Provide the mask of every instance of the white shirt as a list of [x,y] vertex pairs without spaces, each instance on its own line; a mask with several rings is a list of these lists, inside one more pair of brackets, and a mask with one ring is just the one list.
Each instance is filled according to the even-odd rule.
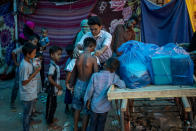
[[82,46],[83,46],[83,42],[85,38],[90,37],[94,38],[96,41],[96,46],[95,50],[98,50],[105,46],[108,46],[109,49],[112,41],[112,35],[109,33],[103,30],[101,30],[98,36],[95,38],[91,32],[87,32],[81,39],[78,43],[79,44]]
[[95,50],[99,50],[105,46],[109,47],[107,48],[109,49],[105,50],[105,52],[98,57],[97,56],[98,63],[103,63],[107,60],[112,56],[112,52],[110,47],[112,40],[112,35],[109,33],[103,30],[101,30],[98,36],[95,38],[91,32],[86,33],[81,39],[80,42],[77,43],[80,44],[82,47],[83,45],[84,39],[88,37],[91,37],[95,39],[96,41],[96,46]]
[[24,59],[23,59],[20,65],[19,70],[19,77],[20,97],[22,101],[31,101],[37,98],[37,82],[35,78],[35,77],[27,84],[24,86],[22,85],[22,81],[28,80],[30,76],[34,73],[33,66],[32,64],[28,62]]

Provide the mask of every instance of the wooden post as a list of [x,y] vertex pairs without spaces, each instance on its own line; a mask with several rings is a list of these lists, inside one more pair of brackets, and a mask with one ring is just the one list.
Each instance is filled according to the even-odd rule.
[[125,131],[124,122],[125,122],[124,119],[124,112],[128,111],[127,110],[127,104],[128,100],[127,99],[123,99],[122,101],[121,110],[121,121],[122,131]]
[[188,100],[186,97],[182,97],[181,99],[184,107],[184,111],[187,112],[191,112],[192,110]]

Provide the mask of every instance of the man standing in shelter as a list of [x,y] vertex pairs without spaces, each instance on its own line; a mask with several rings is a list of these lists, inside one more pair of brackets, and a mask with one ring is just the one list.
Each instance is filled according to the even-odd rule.
[[138,21],[137,17],[136,16],[132,16],[128,21],[126,21],[124,25],[122,24],[117,25],[113,34],[112,43],[111,47],[113,51],[114,55],[120,56],[119,55],[121,54],[117,52],[117,49],[124,43],[130,40],[135,40],[135,37],[136,35],[134,31],[134,28]]
[[98,16],[93,16],[88,19],[88,24],[90,28],[90,32],[87,32],[81,39],[78,43],[74,51],[75,56],[79,56],[79,50],[83,50],[83,42],[85,38],[90,37],[94,38],[95,39],[97,43],[94,54],[97,57],[98,63],[103,63],[107,60],[112,56],[112,51],[110,47],[112,39],[112,35],[109,33],[103,30],[102,29],[102,25],[101,21]]

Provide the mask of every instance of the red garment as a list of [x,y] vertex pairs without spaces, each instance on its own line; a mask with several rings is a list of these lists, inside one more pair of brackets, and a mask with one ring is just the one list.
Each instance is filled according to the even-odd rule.
[[119,47],[124,43],[130,40],[135,40],[135,32],[133,30],[129,30],[123,25],[121,24],[117,26],[113,34],[112,44],[111,47],[113,51],[113,52],[117,53],[117,51],[118,47]]

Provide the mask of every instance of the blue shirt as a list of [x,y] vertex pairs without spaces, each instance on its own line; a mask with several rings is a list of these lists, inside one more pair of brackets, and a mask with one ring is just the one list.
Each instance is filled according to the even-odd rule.
[[49,39],[50,38],[46,37],[41,36],[40,39],[40,41],[39,41],[42,47],[43,46],[44,46],[49,43]]
[[119,76],[114,73],[109,72],[109,71],[104,70],[100,72],[98,72],[93,74],[88,85],[84,98],[85,105],[88,100],[91,99],[91,110],[96,113],[103,113],[108,112],[111,108],[111,103],[112,102],[108,101],[107,95],[107,92],[109,88],[111,85],[115,85],[119,87],[120,88],[125,88],[125,84],[124,81],[120,80]]

